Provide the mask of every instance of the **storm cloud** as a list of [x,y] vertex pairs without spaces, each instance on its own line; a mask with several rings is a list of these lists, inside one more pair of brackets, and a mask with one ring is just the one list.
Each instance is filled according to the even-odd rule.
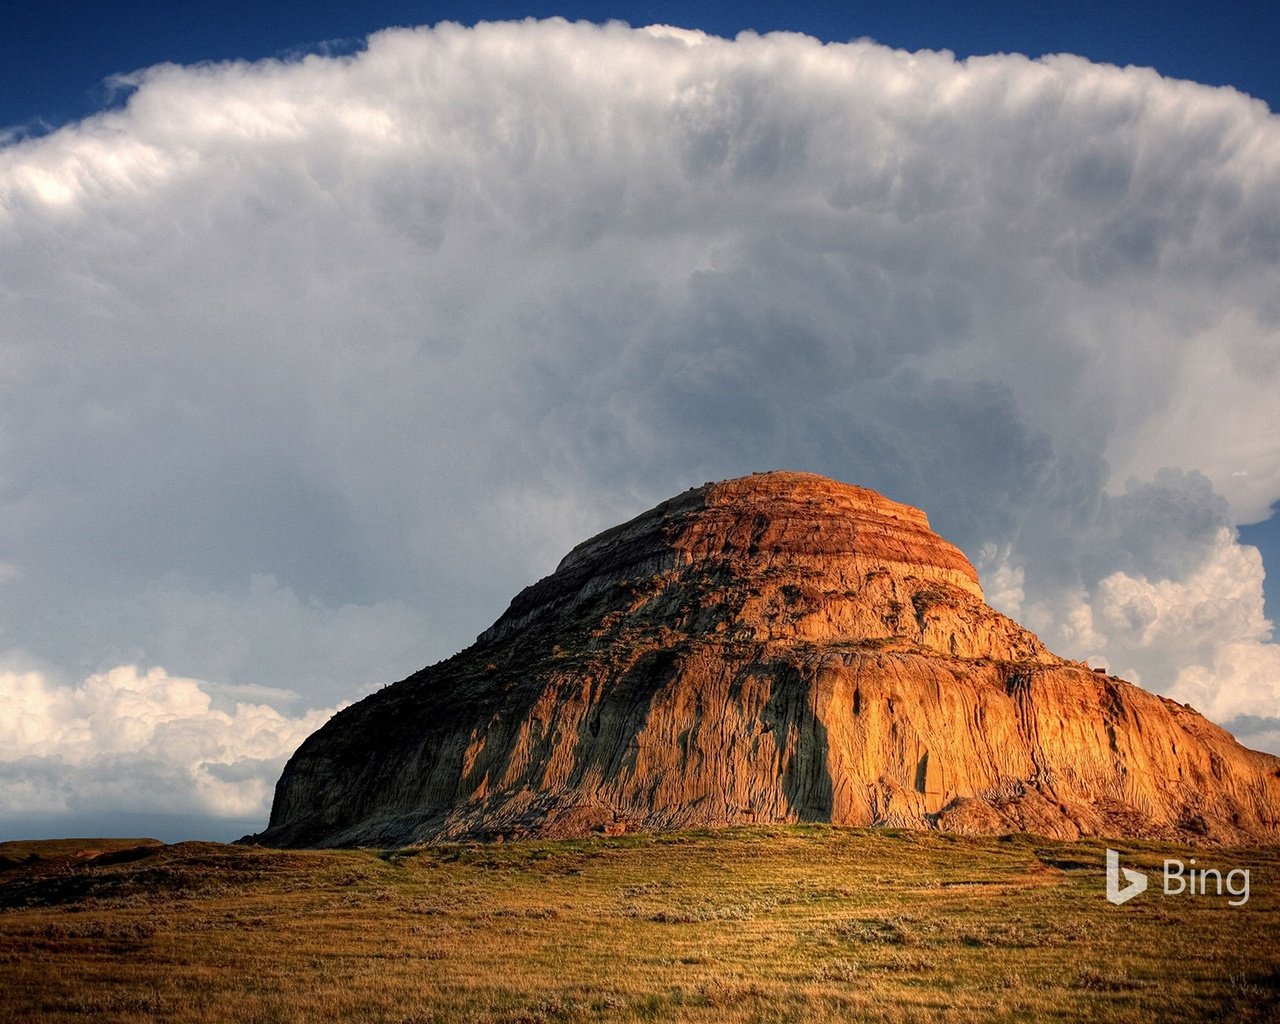
[[[1237,544],[1235,525],[1262,519],[1280,494],[1280,119],[1245,95],[1069,57],[954,57],[782,35],[724,40],[678,30],[549,22],[384,31],[351,56],[145,69],[118,84],[131,91],[123,107],[0,150],[0,651],[29,692],[76,692],[113,672],[170,672],[206,693],[230,686],[270,688],[266,706],[295,723],[462,648],[578,540],[693,484],[767,468],[812,469],[917,505],[978,563],[993,603],[1024,618],[1061,654],[1104,662],[1273,744],[1280,700],[1256,550]],[[296,740],[282,725],[264,767]]]

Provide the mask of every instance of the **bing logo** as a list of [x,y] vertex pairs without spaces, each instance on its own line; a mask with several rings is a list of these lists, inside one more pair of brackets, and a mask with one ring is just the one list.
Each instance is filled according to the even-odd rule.
[[[1195,858],[1189,858],[1187,864],[1174,858],[1163,861],[1163,894],[1167,896],[1178,895],[1227,895],[1229,906],[1238,907],[1248,902],[1250,891],[1250,873],[1248,869],[1234,868],[1225,873],[1215,868],[1195,868]],[[1142,872],[1120,866],[1118,850],[1106,849],[1106,897],[1113,905],[1121,905],[1144,892],[1148,887],[1148,875]]]

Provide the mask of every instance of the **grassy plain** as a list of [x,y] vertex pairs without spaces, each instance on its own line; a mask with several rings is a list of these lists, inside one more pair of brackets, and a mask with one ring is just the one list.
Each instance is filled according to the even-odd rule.
[[1164,857],[1196,858],[1202,866],[1249,867],[1252,898],[1236,909],[1222,897],[1163,897],[1157,876],[1148,892],[1119,908],[1103,897],[1104,842],[1059,843],[1029,836],[971,839],[913,832],[794,826],[390,851],[283,851],[199,843],[140,847],[138,840],[0,844],[0,1020],[7,1022],[358,1022],[362,1024],[555,1024],[592,1021],[771,1022],[1280,1021],[1280,850],[1194,850],[1143,841],[1121,843],[1126,865],[1159,873]]

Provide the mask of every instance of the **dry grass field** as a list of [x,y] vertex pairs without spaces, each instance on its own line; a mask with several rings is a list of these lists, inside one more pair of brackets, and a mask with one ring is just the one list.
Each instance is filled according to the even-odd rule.
[[1280,850],[1194,850],[1153,843],[1122,843],[1126,865],[1158,873],[1165,856],[1251,870],[1251,899],[1238,909],[1218,897],[1163,896],[1156,876],[1149,891],[1121,908],[1109,905],[1103,895],[1104,842],[1060,843],[1027,836],[972,840],[926,833],[797,826],[552,842],[377,851],[290,852],[199,843],[141,846],[138,839],[0,844],[0,1020],[7,1022],[314,1022],[528,1024],[591,1021],[783,1022],[1280,1021]]

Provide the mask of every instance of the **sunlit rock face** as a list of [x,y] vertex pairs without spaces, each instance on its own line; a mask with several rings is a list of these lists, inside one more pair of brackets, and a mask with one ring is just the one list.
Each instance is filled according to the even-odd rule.
[[1280,758],[1246,749],[1193,710],[1052,654],[1029,632],[985,604],[974,567],[959,550],[930,530],[926,514],[866,490],[805,473],[774,472],[697,487],[577,546],[551,575],[525,589],[472,647],[348,707],[307,740],[290,760],[279,783],[269,827],[256,841],[280,845],[397,845],[435,840],[555,837],[752,823],[820,821],[982,833],[1029,831],[1059,837],[1102,834],[1229,842],[1280,839]]

